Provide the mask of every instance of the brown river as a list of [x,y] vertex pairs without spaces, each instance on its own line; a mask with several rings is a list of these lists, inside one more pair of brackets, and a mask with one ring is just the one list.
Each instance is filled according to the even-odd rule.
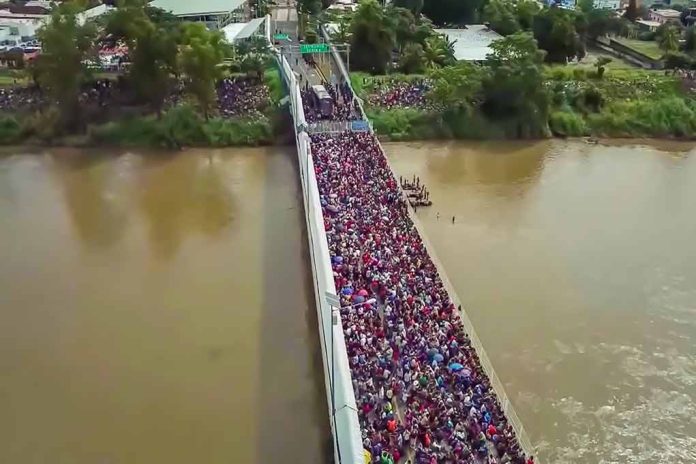
[[304,224],[294,152],[291,148],[187,152],[173,156],[87,153],[64,149],[45,154],[5,156],[0,161],[0,462],[9,464],[211,464],[293,462],[325,464],[328,422],[304,230]]
[[453,144],[386,144],[385,149],[398,176],[418,176],[427,187],[434,206],[418,209],[418,215],[472,321],[507,392],[545,463],[696,463],[696,152],[694,145],[623,143],[615,146],[549,141],[533,143]]
[[[326,463],[327,417],[296,167],[292,149],[237,149],[220,151],[194,151],[168,156],[57,150],[51,153],[6,155],[0,163],[0,464],[131,464]],[[455,144],[390,144],[385,147],[398,174],[419,176],[429,189],[435,206],[417,211],[501,378],[544,463],[696,463],[696,154],[689,145],[624,143],[615,146],[553,141],[536,143]]]

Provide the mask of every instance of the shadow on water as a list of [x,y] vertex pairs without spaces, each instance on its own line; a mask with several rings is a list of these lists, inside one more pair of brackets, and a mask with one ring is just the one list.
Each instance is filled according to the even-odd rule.
[[148,234],[155,254],[161,259],[170,259],[176,254],[185,237],[197,233],[214,237],[233,224],[237,213],[236,199],[223,179],[224,174],[214,163],[194,154],[183,153],[176,157],[162,157],[148,158],[145,162],[145,169],[139,173],[139,186],[138,203],[149,224]]
[[329,463],[329,430],[317,322],[308,256],[303,206],[298,170],[293,147],[268,155],[267,162],[266,185],[264,191],[263,265],[264,299],[261,321],[258,411],[259,423],[257,462],[262,463],[280,462]]

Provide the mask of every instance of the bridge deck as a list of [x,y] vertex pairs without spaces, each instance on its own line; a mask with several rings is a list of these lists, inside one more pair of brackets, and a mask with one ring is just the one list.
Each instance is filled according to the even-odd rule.
[[[402,200],[405,207],[405,215],[407,220],[415,230],[415,234],[425,247],[428,259],[433,261],[436,270],[435,274],[440,276],[451,302],[459,309],[461,322],[473,348],[477,354],[480,364],[487,376],[507,421],[514,428],[514,436],[527,456],[533,452],[532,446],[520,421],[506,395],[502,385],[485,353],[472,325],[464,310],[432,247],[420,227],[417,217],[406,201]],[[348,81],[348,77],[344,72],[345,68],[342,63],[336,62],[340,59],[336,53],[329,56],[328,70],[329,76],[304,61],[297,51],[280,51],[290,66],[299,87],[304,83],[315,84],[324,82],[331,83]],[[289,34],[293,44],[297,44],[296,23],[281,20],[290,17],[289,13],[275,14],[275,30]],[[409,406],[402,402],[399,395],[394,395],[395,414],[402,425],[407,421],[407,413]],[[336,192],[326,191],[327,185],[313,181],[321,194],[326,195]],[[379,310],[380,320],[384,321],[383,304],[384,300],[380,298]],[[400,460],[413,459],[414,455],[415,446]],[[373,138],[388,167],[388,161],[378,141],[370,134]],[[345,306],[350,304],[349,299],[343,298],[344,308],[342,312],[343,319],[348,315]],[[322,140],[330,140],[341,135],[324,135]],[[487,441],[486,446],[495,454],[492,442]],[[314,160],[320,164],[320,169],[326,169],[321,160]],[[336,446],[341,442],[340,437],[334,437]],[[300,125],[295,130],[302,131],[306,125]],[[335,241],[336,237],[327,237],[329,243]],[[299,114],[298,108],[293,108],[293,115]],[[308,156],[312,157],[311,149],[308,149]],[[403,195],[399,185],[396,190]],[[336,454],[340,460],[341,455],[340,451]],[[337,433],[332,421],[332,429]],[[302,104],[301,100],[297,102],[298,106]],[[308,175],[314,175],[313,169]],[[358,385],[353,379],[353,386]],[[304,155],[300,153],[301,162]],[[298,133],[298,141],[302,134]],[[359,250],[361,255],[365,250]],[[349,124],[343,127],[350,128]],[[353,205],[358,208],[362,205]],[[344,319],[344,324],[348,322]]]

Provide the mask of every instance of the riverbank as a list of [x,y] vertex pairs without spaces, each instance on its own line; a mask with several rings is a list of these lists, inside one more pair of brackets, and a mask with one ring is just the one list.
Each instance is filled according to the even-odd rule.
[[352,74],[353,86],[365,105],[365,110],[377,133],[382,139],[395,141],[449,139],[491,140],[558,137],[655,138],[693,140],[696,136],[696,103],[689,84],[680,77],[660,71],[636,69],[607,69],[600,74],[594,66],[556,66],[544,68],[543,84],[548,105],[546,129],[532,135],[520,130],[521,121],[487,117],[484,108],[474,106],[465,110],[436,104],[432,96],[438,83],[428,76],[407,76],[401,75],[373,76],[357,73]]
[[[98,88],[108,81],[109,91],[99,97],[98,105],[92,94],[88,94],[83,117],[87,122],[78,129],[68,132],[61,130],[57,111],[46,102],[40,91],[25,83],[2,87],[3,100],[0,110],[0,145],[91,147],[95,146],[157,148],[261,146],[286,144],[292,141],[292,127],[288,113],[279,104],[285,93],[277,69],[271,68],[266,71],[262,80],[251,84],[244,84],[245,76],[234,75],[227,78],[231,82],[240,78],[243,85],[235,87],[233,95],[227,96],[218,88],[218,110],[208,117],[204,117],[192,102],[175,94],[168,97],[173,100],[159,116],[150,109],[121,103],[125,90],[119,88],[120,83],[117,78],[95,80],[94,87]],[[87,87],[86,93],[93,89]]]

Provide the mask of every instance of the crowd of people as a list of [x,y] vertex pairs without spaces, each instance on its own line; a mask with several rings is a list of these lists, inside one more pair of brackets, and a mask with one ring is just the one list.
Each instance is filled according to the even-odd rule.
[[407,462],[427,464],[448,463],[533,463],[533,457],[526,457],[521,449],[464,329],[457,308],[451,300],[410,217],[397,183],[373,134],[344,132],[340,134],[316,134],[312,136],[312,149],[336,287],[342,302],[341,314],[361,428],[364,448],[370,452],[374,463]]
[[431,82],[426,79],[420,79],[407,82],[393,79],[379,80],[373,82],[373,90],[370,94],[368,100],[371,105],[386,108],[404,108],[415,107],[422,108],[428,104],[426,95],[431,90],[432,86]]
[[326,84],[325,88],[332,100],[330,112],[325,111],[318,99],[313,89],[307,83],[301,91],[301,95],[306,122],[313,123],[320,121],[349,121],[361,119],[359,105],[353,96],[351,89],[346,83],[332,85]]
[[42,94],[37,86],[29,86],[27,87],[14,87],[0,88],[0,111],[14,112],[30,110],[35,110],[41,107],[45,101]]
[[217,93],[218,109],[221,117],[235,117],[261,111],[267,107],[270,101],[269,90],[267,86],[258,78],[246,77],[238,77],[234,78],[226,78],[219,81],[216,89]]

